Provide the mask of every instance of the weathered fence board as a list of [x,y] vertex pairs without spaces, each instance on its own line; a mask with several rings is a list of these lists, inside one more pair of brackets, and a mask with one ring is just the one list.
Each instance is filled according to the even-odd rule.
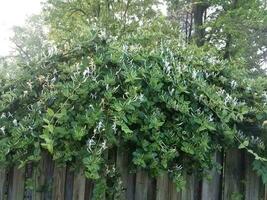
[[245,167],[246,165],[245,172],[245,200],[252,200],[259,199],[263,198],[263,196],[260,192],[261,179],[257,175],[252,169],[252,158],[248,155],[246,155],[245,158]]
[[244,158],[244,154],[242,151],[236,150],[231,150],[226,153],[224,163],[224,176],[223,183],[224,181],[223,194],[223,200],[227,200],[236,199],[240,198],[243,199],[244,191],[244,171],[245,167]]
[[92,198],[94,186],[93,182],[90,180],[86,179],[85,188],[85,200],[91,200]]
[[9,175],[11,175],[10,180],[13,180],[9,182],[8,200],[22,200],[24,199],[24,195],[25,177],[25,168],[22,168],[14,167],[12,171],[14,172]]
[[200,193],[199,188],[199,180],[197,178],[196,174],[191,174],[193,175],[186,175],[186,186],[182,192],[181,196],[181,200],[196,200],[200,199],[199,197]]
[[156,199],[156,200],[169,199],[169,178],[167,173],[165,173],[161,175],[157,178]]
[[54,164],[51,156],[47,154],[45,154],[44,153],[42,163],[41,170],[40,172],[43,177],[41,179],[43,180],[40,180],[45,182],[41,183],[41,195],[42,193],[41,199],[44,200],[50,200],[52,199],[52,195],[53,179]]
[[80,170],[79,172],[75,172],[74,176],[73,189],[73,200],[84,200],[85,198],[85,188],[86,180],[84,175]]
[[119,148],[117,151],[116,165],[119,171],[121,176],[122,184],[124,190],[121,196],[121,199],[134,200],[135,184],[135,178],[134,174],[130,173],[129,165],[129,161],[128,154],[122,149]]
[[[202,186],[201,199],[210,200],[219,200],[220,198],[221,189],[222,171],[219,171],[215,168],[210,171],[209,175],[211,179],[209,180],[208,180],[205,178],[202,183]],[[217,163],[222,164],[222,154],[218,152],[214,154],[214,161],[215,159]]]
[[148,198],[148,182],[149,182],[148,180],[149,178],[147,173],[141,170],[139,170],[138,172],[137,170],[136,177],[135,196],[135,200],[147,200]]
[[73,196],[73,191],[74,175],[74,171],[69,167],[67,167],[66,172],[65,188],[65,196],[64,200],[72,200]]
[[56,166],[54,169],[53,184],[52,195],[52,199],[55,200],[60,200],[64,199],[65,189],[65,185],[66,171],[66,167],[60,167]]
[[4,168],[0,168],[0,198],[1,200],[4,199],[5,192],[6,180],[6,170]]
[[[149,176],[147,172],[141,169],[134,173],[130,172],[129,161],[128,155],[122,151],[112,152],[108,154],[108,160],[111,167],[114,163],[117,167],[119,171],[124,191],[121,197],[122,200],[234,200],[267,200],[267,189],[263,184],[260,179],[252,169],[251,164],[253,158],[238,150],[231,150],[226,153],[224,157],[218,153],[213,157],[217,162],[223,164],[222,174],[214,169],[210,171],[211,180],[199,180],[198,176],[194,173],[185,175],[187,183],[185,189],[177,193],[175,185],[169,178],[167,173],[164,173],[155,179]],[[55,166],[54,162],[48,154],[44,153],[41,160],[38,164],[30,165],[20,169],[16,167],[0,170],[0,200],[92,200],[92,195],[94,191],[94,181],[86,179],[83,171],[73,171],[68,166],[64,167]],[[26,187],[26,180],[32,181],[34,187]],[[112,200],[113,197],[108,197],[103,192],[103,199]],[[107,184],[111,184],[110,179],[107,179]]]

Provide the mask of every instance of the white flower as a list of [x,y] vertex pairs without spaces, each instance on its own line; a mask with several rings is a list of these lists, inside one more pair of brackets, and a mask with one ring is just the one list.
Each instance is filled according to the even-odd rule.
[[91,75],[92,73],[89,67],[88,67],[84,70],[83,75],[84,79],[85,78]]
[[101,145],[101,149],[103,150],[107,149],[107,145],[106,142],[107,144],[106,140],[104,140]]
[[267,101],[267,95],[266,91],[262,94],[262,98],[263,98],[266,103]]
[[4,126],[0,128],[1,131],[4,136],[5,134],[5,126]]
[[198,72],[199,71],[193,70],[192,74],[192,78],[195,79],[197,78]]
[[8,117],[14,118],[13,117],[13,116],[9,111],[8,113]]
[[112,126],[112,130],[114,131],[115,134],[117,131],[117,126],[115,121]]
[[32,89],[32,82],[30,81],[29,81],[26,83],[29,87],[31,91]]
[[219,94],[217,95],[223,96],[225,94],[225,90],[223,89],[221,89],[215,93]]
[[2,113],[1,118],[6,118],[6,114],[4,113]]
[[104,125],[102,121],[98,121],[100,122],[98,123],[96,129],[95,127],[95,131],[100,132],[104,127]]
[[14,126],[18,126],[18,123],[16,119],[14,119],[13,122]]
[[92,145],[93,147],[96,143],[93,138],[92,138],[88,140],[87,143],[87,151],[92,152]]
[[51,79],[51,83],[55,83],[56,79],[56,77],[54,77]]
[[237,82],[234,80],[233,79],[230,83],[233,90],[234,89],[237,87]]
[[142,93],[139,95],[139,99],[141,102],[144,101],[144,95]]
[[211,115],[213,114],[209,115],[209,120],[208,118],[209,122],[215,121],[214,120],[213,115]]
[[169,75],[172,67],[168,61],[166,59],[164,62],[164,66],[165,72]]
[[28,93],[28,91],[26,90],[24,91],[23,92],[23,93],[25,97]]

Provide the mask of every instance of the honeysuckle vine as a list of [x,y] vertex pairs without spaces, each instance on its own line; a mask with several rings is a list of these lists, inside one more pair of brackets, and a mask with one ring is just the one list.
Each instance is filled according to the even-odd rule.
[[[147,34],[150,46],[143,45],[144,35],[137,34],[118,40],[98,37],[97,31],[90,41],[63,53],[58,52],[43,58],[43,62],[31,63],[34,68],[28,68],[23,71],[21,76],[31,72],[29,78],[22,78],[7,85],[2,85],[0,100],[0,160],[1,164],[13,163],[23,165],[30,162],[36,162],[40,159],[42,151],[48,151],[57,163],[67,163],[74,167],[79,167],[84,170],[87,177],[98,181],[102,184],[103,177],[116,176],[116,188],[120,190],[119,177],[115,166],[108,164],[106,153],[111,150],[119,148],[128,152],[133,170],[141,168],[156,176],[167,171],[179,189],[184,185],[183,175],[185,170],[189,172],[196,171],[201,174],[205,174],[213,165],[213,156],[215,152],[230,147],[245,149],[254,156],[257,161],[264,162],[265,140],[258,131],[257,136],[245,128],[251,124],[263,131],[260,126],[266,118],[266,97],[266,80],[261,77],[253,80],[249,71],[242,67],[242,61],[224,61],[214,49],[207,50],[193,46],[183,47],[173,38],[169,39],[162,36],[161,40],[155,40]],[[260,172],[264,171],[260,164]]]

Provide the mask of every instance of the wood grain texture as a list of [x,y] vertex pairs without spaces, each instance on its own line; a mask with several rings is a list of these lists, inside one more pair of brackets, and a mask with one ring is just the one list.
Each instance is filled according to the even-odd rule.
[[230,200],[236,198],[244,198],[244,171],[245,167],[244,156],[243,152],[239,150],[230,150],[225,154],[224,167],[224,171],[223,186],[224,184],[223,191],[223,200]]
[[147,200],[148,196],[148,176],[147,172],[146,172],[142,170],[138,170],[136,174],[136,178],[135,193],[135,200]]
[[12,176],[11,177],[12,181],[9,183],[8,200],[22,200],[24,199],[24,195],[25,177],[25,170],[24,166],[23,168],[14,167],[13,170]]
[[117,167],[121,177],[122,183],[123,188],[124,190],[121,195],[120,199],[134,200],[135,186],[135,176],[134,174],[130,172],[129,165],[129,160],[128,153],[123,150],[125,149],[121,148],[118,148],[117,152],[116,163],[116,167]]
[[156,190],[156,200],[160,200],[164,199],[168,200],[169,198],[169,178],[167,173],[163,173],[165,174],[161,174],[157,179]]
[[57,166],[54,169],[53,181],[52,198],[54,200],[62,200],[64,199],[65,191],[65,186],[66,170],[66,166],[61,167]]
[[65,199],[63,200],[72,200],[73,198],[73,192],[74,176],[74,171],[68,166],[67,165],[66,171],[65,186]]
[[[212,179],[208,180],[204,178],[202,182],[202,186],[201,199],[210,200],[219,200],[221,195],[221,186],[222,174],[222,170],[218,171],[217,169],[213,168],[214,169],[210,170],[209,175],[211,178]],[[214,154],[214,159],[218,164],[222,165],[222,153],[218,152]]]
[[186,179],[186,184],[185,188],[181,191],[181,200],[197,200],[201,199],[200,197],[201,191],[199,191],[199,181],[196,174],[188,175],[189,174],[185,175]]
[[253,159],[250,155],[246,154],[245,155],[245,193],[245,200],[251,200],[258,199],[262,199],[263,197],[261,193],[261,190],[260,185],[262,184],[261,181],[260,177],[252,170],[252,165]]
[[85,189],[86,179],[84,175],[81,171],[79,171],[74,173],[73,190],[73,200],[84,200],[85,198]]
[[4,198],[5,193],[6,179],[6,174],[7,176],[6,169],[4,168],[0,168],[0,199],[3,200]]

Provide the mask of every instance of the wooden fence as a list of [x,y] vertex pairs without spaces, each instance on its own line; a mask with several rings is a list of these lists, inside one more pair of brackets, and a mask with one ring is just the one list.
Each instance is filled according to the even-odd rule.
[[[129,172],[127,155],[123,152],[118,152],[116,156],[115,162],[120,172],[122,179],[124,191],[121,197],[122,200],[201,200],[267,200],[267,194],[266,189],[261,180],[251,169],[251,158],[247,155],[240,151],[232,150],[223,155],[218,154],[214,157],[219,163],[223,163],[223,167],[220,173],[214,169],[210,171],[211,180],[199,180],[196,175],[186,175],[187,184],[183,191],[177,192],[174,185],[169,179],[166,173],[156,179],[150,178],[146,172],[142,171],[138,171],[134,174]],[[94,184],[92,181],[86,179],[82,173],[72,171],[67,167],[59,167],[54,165],[50,156],[44,155],[38,166],[33,169],[30,165],[20,169],[16,167],[5,169],[0,169],[0,200],[88,200],[92,199],[92,195]]]

